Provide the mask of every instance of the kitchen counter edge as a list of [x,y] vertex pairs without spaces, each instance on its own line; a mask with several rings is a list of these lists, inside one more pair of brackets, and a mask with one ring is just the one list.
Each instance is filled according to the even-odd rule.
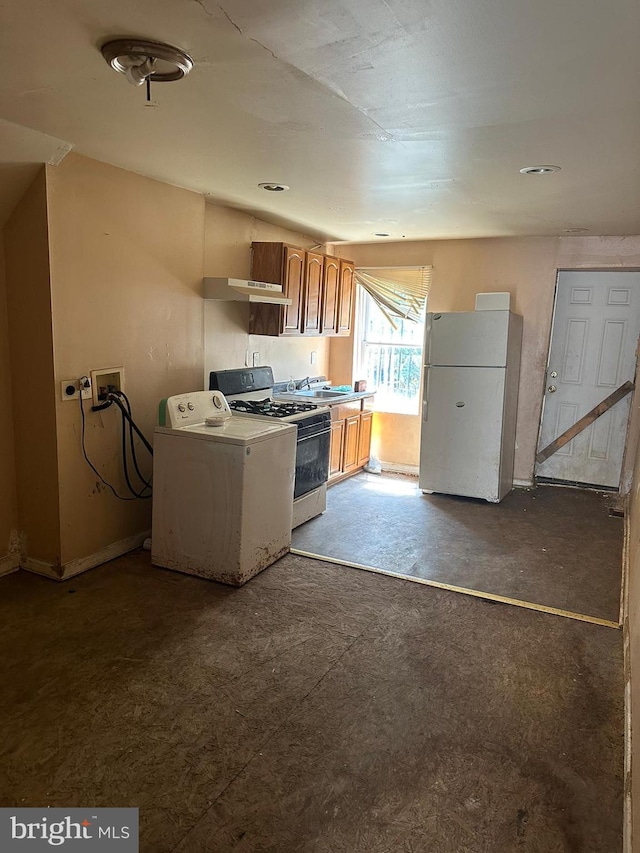
[[319,406],[333,406],[355,401],[375,396],[376,391],[365,391],[363,392],[356,392],[340,394],[334,398],[313,398],[293,393],[286,393],[274,394],[274,399],[287,402],[295,402],[312,403]]

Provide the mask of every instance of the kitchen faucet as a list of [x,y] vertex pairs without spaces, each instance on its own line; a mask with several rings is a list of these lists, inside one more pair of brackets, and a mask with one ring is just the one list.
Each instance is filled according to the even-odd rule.
[[310,378],[308,375],[306,378],[302,380],[298,383],[297,388],[298,390],[302,390],[305,387],[310,388]]

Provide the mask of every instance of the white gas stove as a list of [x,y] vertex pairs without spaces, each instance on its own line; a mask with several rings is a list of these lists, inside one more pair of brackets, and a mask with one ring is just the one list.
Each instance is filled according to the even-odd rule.
[[323,512],[326,508],[326,484],[328,476],[331,423],[330,407],[301,402],[274,400],[274,380],[272,368],[267,366],[210,372],[209,388],[223,393],[234,416],[295,424],[297,428],[296,466],[293,515],[293,528]]
[[299,421],[315,414],[324,414],[330,411],[328,407],[305,402],[274,400],[274,378],[272,368],[268,366],[217,371],[210,372],[209,389],[223,392],[234,414],[283,420],[287,422]]

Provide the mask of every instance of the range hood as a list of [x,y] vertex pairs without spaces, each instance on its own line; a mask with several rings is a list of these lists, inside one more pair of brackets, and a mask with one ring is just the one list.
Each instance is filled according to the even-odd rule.
[[203,280],[203,295],[205,299],[269,303],[281,305],[292,305],[292,300],[282,295],[282,286],[277,284],[232,278],[206,277]]

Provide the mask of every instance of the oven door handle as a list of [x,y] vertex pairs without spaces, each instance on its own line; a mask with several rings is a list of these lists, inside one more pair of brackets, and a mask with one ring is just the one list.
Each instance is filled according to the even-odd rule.
[[298,443],[320,437],[324,435],[329,435],[331,431],[330,429],[323,429],[323,430],[307,435],[297,438],[297,443]]

